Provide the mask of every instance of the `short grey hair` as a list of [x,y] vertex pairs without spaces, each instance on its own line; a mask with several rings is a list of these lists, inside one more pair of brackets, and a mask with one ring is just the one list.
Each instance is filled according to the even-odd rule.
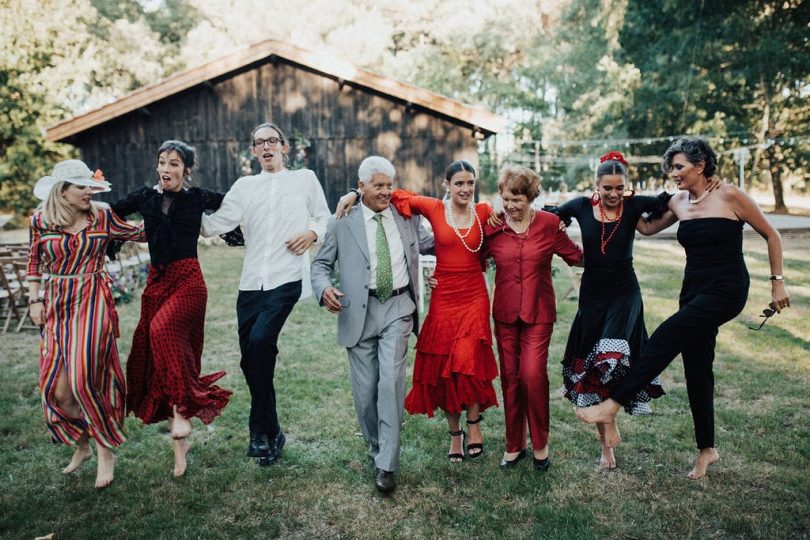
[[380,173],[394,180],[396,172],[392,163],[386,158],[379,156],[369,156],[363,160],[358,169],[358,179],[365,183],[369,182],[374,174]]

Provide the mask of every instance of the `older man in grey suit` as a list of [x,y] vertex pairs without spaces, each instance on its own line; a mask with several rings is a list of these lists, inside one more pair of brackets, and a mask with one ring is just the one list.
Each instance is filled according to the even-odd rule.
[[[312,265],[311,274],[313,289],[321,305],[338,316],[337,342],[347,348],[354,403],[361,429],[375,463],[375,485],[383,494],[395,489],[394,471],[398,468],[405,385],[407,343],[411,332],[418,329],[416,308],[419,254],[433,251],[433,237],[422,229],[419,218],[405,219],[389,204],[396,170],[388,159],[372,155],[361,162],[358,173],[362,201],[345,219],[330,219],[322,247]],[[334,287],[330,279],[336,262],[340,286]]]

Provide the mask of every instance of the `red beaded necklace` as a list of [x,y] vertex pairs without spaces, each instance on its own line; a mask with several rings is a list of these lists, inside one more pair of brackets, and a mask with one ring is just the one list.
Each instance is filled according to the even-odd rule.
[[606,255],[606,246],[615,235],[619,228],[622,216],[623,204],[623,198],[619,205],[616,218],[610,221],[616,223],[616,224],[612,232],[608,236],[606,240],[605,235],[605,225],[608,220],[604,207],[601,200],[599,201],[599,205],[601,221],[601,253]]

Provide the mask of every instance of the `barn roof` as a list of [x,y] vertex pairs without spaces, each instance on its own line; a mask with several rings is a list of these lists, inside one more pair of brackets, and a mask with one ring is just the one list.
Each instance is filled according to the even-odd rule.
[[505,129],[506,119],[489,111],[471,106],[416,86],[384,77],[342,61],[280,41],[268,39],[200,66],[185,70],[153,84],[138,89],[110,103],[83,114],[72,117],[48,128],[46,137],[51,141],[60,141],[172,95],[276,56],[346,83],[369,89],[459,121],[487,134],[499,133]]

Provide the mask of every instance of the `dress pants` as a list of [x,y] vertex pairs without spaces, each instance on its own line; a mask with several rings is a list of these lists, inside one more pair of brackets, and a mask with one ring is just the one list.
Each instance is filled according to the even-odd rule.
[[724,295],[719,291],[715,293],[703,293],[681,299],[681,308],[654,331],[638,359],[633,362],[627,375],[616,383],[610,398],[624,405],[643,387],[663,371],[678,354],[682,354],[688,397],[693,418],[697,447],[701,449],[715,447],[713,401],[714,385],[713,366],[715,344],[719,326],[736,317],[745,305],[746,297],[741,295],[736,296]]
[[284,284],[272,290],[239,291],[237,302],[238,331],[242,358],[240,365],[251,393],[251,406],[249,420],[250,433],[265,433],[271,441],[280,431],[276,408],[276,395],[274,385],[274,372],[278,351],[277,344],[279,333],[301,294],[302,282],[298,280]]
[[553,330],[553,323],[529,324],[519,319],[514,323],[494,322],[498,348],[506,430],[506,452],[521,452],[526,446],[526,429],[527,419],[533,450],[544,449],[548,443],[549,429],[549,385],[547,369],[548,351]]
[[398,469],[400,454],[400,433],[402,424],[405,387],[407,343],[413,327],[413,317],[416,307],[409,294],[405,293],[390,298],[383,304],[375,297],[369,297],[364,326],[360,339],[355,346],[347,348],[354,404],[360,428],[376,467],[386,471],[394,471]]

